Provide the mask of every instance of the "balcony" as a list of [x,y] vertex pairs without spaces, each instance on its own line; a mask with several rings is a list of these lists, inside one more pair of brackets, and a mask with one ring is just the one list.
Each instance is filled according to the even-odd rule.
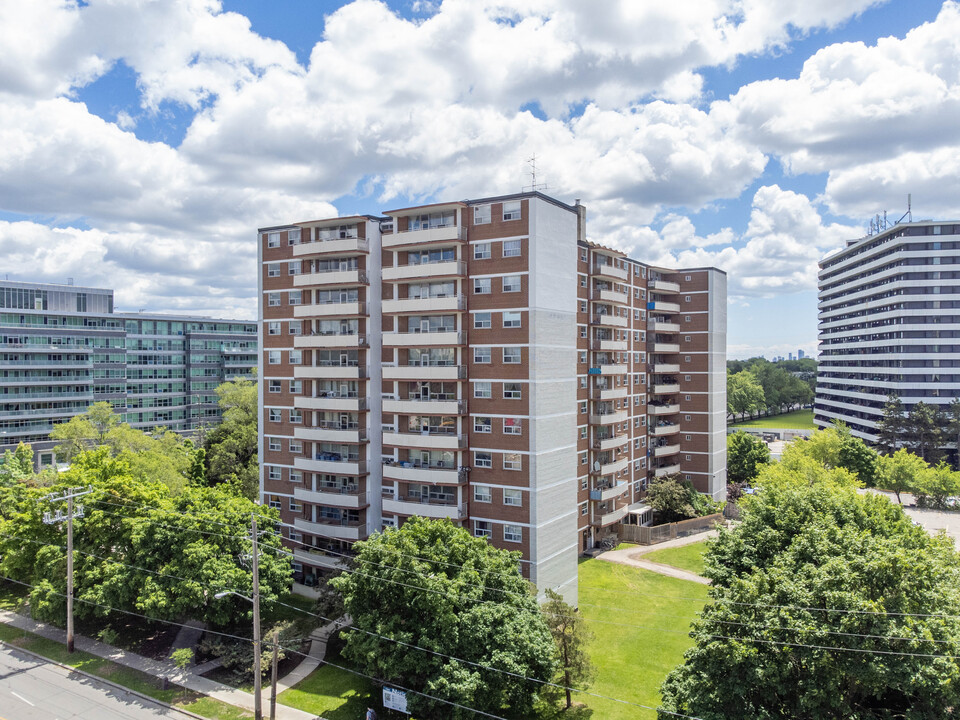
[[680,310],[680,305],[677,303],[673,303],[656,300],[657,301],[648,302],[647,309],[659,312],[669,312],[678,313]]
[[466,236],[465,228],[454,224],[450,225],[406,231],[382,236],[382,247],[391,248],[411,245],[428,244],[465,240]]
[[678,393],[680,389],[678,384],[674,383],[669,384],[654,384],[652,391],[655,394],[671,394]]
[[614,267],[614,265],[597,263],[593,267],[593,274],[597,276],[609,278],[621,281],[626,281],[628,276],[628,271],[624,268]]
[[648,286],[650,290],[662,292],[675,293],[680,293],[680,287],[679,283],[672,282],[661,280],[652,280]]
[[600,461],[596,461],[591,467],[591,473],[598,476],[602,476],[614,474],[628,468],[630,461],[626,456],[625,458],[604,463],[596,464]]
[[591,344],[591,349],[594,351],[628,351],[628,342],[625,340],[606,340],[594,339]]
[[364,348],[368,345],[366,336],[357,334],[346,334],[332,333],[330,334],[302,335],[294,336],[294,347],[303,349],[320,348]]
[[621,410],[617,411],[613,411],[596,413],[592,412],[589,416],[589,423],[597,425],[607,425],[617,423],[626,422],[629,416],[627,410]]
[[466,366],[452,365],[419,365],[391,366],[383,365],[382,370],[382,376],[384,380],[409,380],[413,381],[422,380],[460,380],[466,377]]
[[654,372],[658,374],[678,373],[680,369],[680,364],[664,363],[655,363],[653,367]]
[[591,399],[596,400],[609,400],[625,398],[628,394],[628,389],[626,385],[618,387],[594,387],[592,390]]
[[328,426],[316,427],[300,427],[294,428],[294,435],[295,439],[317,442],[329,442],[354,444],[366,442],[367,438],[366,428],[360,427],[358,423],[350,423],[344,424],[332,423]]
[[629,513],[629,506],[625,504],[622,508],[616,509],[606,513],[596,515],[592,518],[591,522],[592,526],[605,527],[620,521]]
[[366,463],[359,458],[334,460],[330,454],[320,454],[319,458],[314,459],[299,457],[294,458],[294,467],[300,470],[317,473],[321,473],[345,475],[359,475],[366,474]]
[[322,366],[294,366],[294,379],[358,379],[367,377],[365,368],[361,368],[357,365],[326,365]]
[[680,472],[680,464],[678,463],[660,467],[655,469],[655,476],[658,477],[675,474]]
[[680,408],[678,403],[660,405],[656,405],[648,402],[648,413],[651,415],[666,415],[678,413]]
[[662,425],[655,425],[650,428],[652,435],[656,437],[668,436],[679,433],[681,427],[676,423],[667,423]]
[[666,343],[654,342],[653,351],[659,353],[678,353],[680,349],[679,343]]
[[461,477],[458,468],[416,466],[408,462],[403,463],[384,463],[383,468],[383,480],[393,480],[433,485],[446,484],[461,484]]
[[669,444],[654,448],[654,457],[665,457],[678,454],[680,452],[680,448],[679,444],[669,445]]
[[601,365],[598,367],[593,367],[589,369],[589,374],[606,376],[611,375],[622,375],[628,373],[628,366],[625,364],[616,364],[611,363]]
[[464,436],[454,433],[411,433],[383,432],[383,445],[419,449],[437,449],[458,450],[464,447],[466,443]]
[[629,297],[626,292],[622,292],[613,290],[606,289],[602,290],[595,288],[591,294],[591,299],[595,301],[608,302],[618,304],[629,304]]
[[403,333],[397,332],[383,332],[382,337],[383,347],[421,347],[444,346],[455,346],[463,344],[463,337],[461,333],[454,331],[432,332],[421,332],[416,331]]
[[318,548],[302,548],[298,547],[294,549],[294,561],[308,566],[326,569],[341,569],[346,558],[339,554],[331,554]]
[[620,482],[607,487],[599,487],[590,491],[589,497],[591,501],[597,501],[606,502],[618,497],[628,490],[629,484],[626,482]]
[[319,518],[316,522],[297,517],[294,521],[294,527],[298,530],[312,535],[337,539],[356,541],[366,537],[366,525],[360,521],[327,519]]
[[609,314],[597,314],[593,316],[593,324],[610,327],[627,327],[628,323],[628,319],[621,316]]
[[654,322],[648,326],[656,332],[672,333],[679,332],[681,326],[677,323],[667,322]]
[[382,272],[382,280],[387,281],[397,281],[413,279],[451,277],[463,277],[466,272],[466,262],[454,260],[431,263],[420,263],[394,267],[383,267]]
[[347,412],[359,412],[367,410],[367,401],[365,397],[352,396],[346,395],[342,396],[331,393],[314,397],[304,396],[294,396],[294,408],[309,410],[325,410]]
[[399,399],[385,399],[382,402],[384,413],[397,413],[411,415],[459,415],[464,413],[463,403],[458,399],[444,400],[425,400],[417,398]]
[[360,492],[358,487],[321,489],[317,491],[302,487],[294,486],[294,499],[308,503],[352,509],[358,509],[367,505],[367,497],[365,492]]
[[293,257],[299,257],[319,255],[333,255],[344,256],[360,254],[369,252],[369,243],[365,238],[350,237],[304,243],[292,246]]
[[391,314],[413,313],[422,314],[463,311],[465,307],[464,295],[456,294],[456,295],[431,297],[411,298],[386,300],[382,301],[382,309],[385,314]]
[[366,304],[362,302],[357,301],[353,302],[337,302],[314,304],[307,304],[299,305],[294,307],[294,317],[298,318],[313,317],[333,317],[363,315],[366,313]]
[[293,287],[322,286],[350,286],[367,284],[367,276],[365,271],[357,269],[339,270],[302,273],[294,277]]
[[629,435],[625,433],[616,436],[597,439],[595,439],[593,445],[594,449],[602,451],[615,449],[621,447],[629,441]]
[[384,497],[382,501],[382,511],[386,514],[416,515],[425,517],[441,519],[462,520],[467,516],[464,509],[458,505],[456,499],[449,501],[418,496],[401,496],[396,499]]

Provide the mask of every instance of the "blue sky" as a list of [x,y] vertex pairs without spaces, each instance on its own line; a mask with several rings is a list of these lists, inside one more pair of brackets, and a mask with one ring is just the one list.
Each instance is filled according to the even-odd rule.
[[638,0],[558,0],[335,2],[308,0],[110,0],[34,0],[0,11],[0,245],[10,278],[116,287],[119,307],[253,317],[256,303],[255,227],[446,199],[507,193],[529,183],[525,159],[536,152],[540,178],[558,198],[587,204],[590,239],[622,248],[638,259],[659,264],[718,265],[729,273],[729,356],[816,351],[816,260],[864,231],[875,212],[900,217],[912,192],[915,217],[958,218],[960,143],[960,8],[955,2],[847,0],[708,0],[671,6]]

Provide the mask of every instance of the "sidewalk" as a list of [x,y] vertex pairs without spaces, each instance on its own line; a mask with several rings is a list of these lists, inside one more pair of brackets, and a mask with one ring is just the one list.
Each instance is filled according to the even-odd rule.
[[[166,677],[172,682],[193,691],[207,695],[221,701],[254,712],[254,698],[251,694],[199,676],[191,669],[182,672],[170,661],[159,661],[119,649],[80,635],[75,635],[75,645],[77,649],[159,678]],[[66,631],[8,611],[0,611],[0,622],[66,645]],[[276,715],[279,720],[315,720],[319,716],[277,703]],[[301,666],[311,662],[316,663],[303,673],[303,677],[317,667],[322,659],[322,653],[315,657],[313,650],[314,642],[311,647],[311,657],[304,660]],[[262,691],[262,706],[265,713],[269,710],[270,687],[267,682]],[[298,673],[299,667],[283,680],[288,680]],[[278,693],[287,688],[278,680]],[[324,652],[329,631],[322,642]]]
[[699,575],[673,566],[642,559],[642,555],[663,549],[691,544],[718,535],[716,529],[707,532],[674,539],[653,545],[627,548],[620,550],[612,550],[597,555],[598,559],[648,570],[667,576],[708,585],[711,581]]

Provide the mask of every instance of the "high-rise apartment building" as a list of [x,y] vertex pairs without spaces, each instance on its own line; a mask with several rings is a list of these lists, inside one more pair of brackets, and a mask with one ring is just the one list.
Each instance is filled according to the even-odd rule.
[[402,209],[379,216],[343,217],[260,229],[262,371],[260,375],[261,483],[264,502],[281,510],[301,573],[335,567],[353,542],[414,515],[451,519],[499,547],[522,551],[524,573],[542,589],[554,586],[575,600],[576,556],[625,523],[643,524],[652,514],[642,501],[649,478],[678,472],[717,499],[725,495],[725,374],[726,274],[716,269],[673,270],[649,266],[585,240],[585,208],[534,192]]
[[159,314],[114,312],[113,290],[64,285],[0,281],[0,453],[22,442],[32,443],[41,465],[54,462],[49,434],[55,425],[84,412],[92,402],[109,401],[125,423],[142,430],[162,426],[181,433],[195,430],[202,424],[216,424],[220,418],[215,389],[222,382],[237,377],[250,377],[257,362],[257,323]]
[[823,428],[838,419],[846,423],[854,434],[875,442],[886,398],[894,393],[909,410],[918,402],[947,406],[960,392],[960,223],[924,221],[898,224],[877,234],[850,241],[845,248],[825,257],[819,264],[819,360],[814,423]]

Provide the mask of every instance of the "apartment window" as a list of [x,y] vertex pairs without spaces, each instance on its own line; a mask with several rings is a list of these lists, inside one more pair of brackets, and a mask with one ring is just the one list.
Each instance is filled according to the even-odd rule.
[[689,375],[684,375],[684,381],[686,382],[690,382],[691,380],[691,376]]
[[586,389],[587,387],[587,380],[586,376],[581,376],[580,379],[580,388],[582,389]]
[[581,480],[581,490],[586,490],[588,486],[588,478],[584,476]]
[[272,307],[281,305],[281,300],[280,293],[268,293],[268,306]]
[[635,396],[634,397],[634,406],[639,406],[640,402],[640,397],[641,396],[637,395]]
[[511,292],[520,292],[521,288],[521,276],[517,275],[511,275],[507,276],[504,276],[502,280],[502,288],[504,293]]
[[281,351],[277,350],[275,351],[269,351],[268,356],[268,364],[281,364]]
[[290,497],[288,506],[290,511],[300,513],[303,508],[302,504],[298,502],[294,497]]
[[685,415],[684,418],[684,420],[688,422],[691,420],[691,416],[689,415]]
[[301,263],[300,259],[295,261],[288,261],[288,275],[299,275],[301,272]]
[[268,479],[273,480],[281,480],[282,475],[280,467],[272,466],[268,466]]
[[580,508],[580,512],[581,516],[583,516],[587,515],[588,511],[588,506],[585,502]]
[[691,441],[692,437],[691,435],[685,435],[685,441]]
[[521,240],[509,240],[503,242],[502,255],[504,258],[509,257],[519,257],[521,254]]
[[522,506],[522,491],[515,489],[503,489],[503,504],[509,506]]
[[282,445],[280,439],[272,437],[268,439],[268,449],[271,451],[281,451]]
[[487,224],[491,222],[491,205],[487,204],[474,207],[474,225]]
[[492,501],[492,490],[489,486],[483,485],[474,485],[474,502],[491,503]]
[[478,468],[492,468],[492,453],[488,452],[474,452],[474,466]]
[[288,444],[289,452],[295,454],[302,454],[302,442],[298,441],[290,440]]
[[281,268],[279,264],[269,264],[267,267],[267,277],[279,277],[281,274]]
[[518,471],[522,470],[522,466],[521,455],[518,453],[505,453],[503,457],[503,470],[509,470]]
[[514,312],[506,311],[502,313],[503,328],[517,328],[521,327],[521,313],[517,311]]
[[587,312],[587,302],[585,301],[580,301],[579,306],[580,310],[578,311],[585,313]]
[[508,202],[504,202],[502,206],[503,214],[503,220],[505,221],[521,219],[521,201],[510,201]]
[[302,350],[290,350],[289,353],[289,363],[293,365],[297,365],[301,364],[302,360]]
[[581,275],[580,278],[580,287],[585,288],[587,287],[587,280],[586,276]]
[[587,429],[584,425],[584,427],[580,427],[580,439],[582,440],[587,439]]
[[587,252],[585,249],[581,249],[580,255],[580,259],[582,262],[586,262],[588,258],[587,257]]
[[640,427],[640,417],[635,417],[634,420],[634,427]]
[[588,455],[585,451],[579,454],[579,456],[580,464],[583,465],[587,464],[588,459]]
[[474,280],[474,294],[491,294],[491,278],[478,278]]
[[281,323],[278,321],[273,321],[268,323],[268,335],[279,335],[281,331]]
[[684,336],[684,342],[690,342],[691,340],[691,336]]
[[294,394],[298,394],[302,392],[302,380],[291,380],[289,383],[289,392]]
[[269,380],[268,385],[268,392],[273,393],[281,393],[281,380]]
[[580,337],[585,339],[587,336],[587,330],[586,326],[581,326],[580,329]]
[[685,275],[685,280],[686,282],[690,282],[692,280],[692,276],[690,275]]
[[504,399],[522,399],[522,391],[520,383],[505,383],[503,387],[503,395]]
[[587,354],[584,350],[579,353],[578,363],[585,364],[587,361]]
[[687,363],[691,362],[691,356],[684,356],[684,362]]
[[580,414],[585,414],[587,411],[587,402],[582,400],[579,404],[579,408],[578,409]]
[[503,364],[519,364],[521,361],[521,348],[517,347],[518,348],[503,348]]
[[298,409],[289,409],[289,422],[293,424],[298,424],[302,423],[302,411]]
[[684,398],[685,401],[690,401],[691,399],[691,395],[685,395]]
[[491,362],[491,347],[474,347],[474,363],[480,363],[487,364]]
[[639,320],[640,318],[640,311],[635,309],[634,312],[634,320]]
[[483,537],[488,538],[492,537],[491,523],[488,521],[474,520],[474,535],[478,537]]
[[474,245],[474,260],[490,259],[492,255],[491,250],[491,243],[478,243]]
[[492,324],[491,317],[492,317],[490,312],[484,312],[482,313],[474,313],[474,329],[480,329],[491,328]]
[[282,418],[281,411],[278,409],[269,409],[269,422],[281,422]]
[[[289,481],[292,483],[298,483],[302,482],[302,473],[299,471],[290,470],[289,475]],[[293,530],[291,532],[290,538],[295,540]],[[299,533],[297,533],[298,537],[299,540]]]
[[684,298],[684,302],[687,303],[691,302],[691,296],[685,296]]
[[522,542],[522,527],[518,525],[508,524],[503,525],[504,541],[509,542],[515,542],[517,543]]
[[503,418],[503,433],[509,435],[522,435],[522,422],[520,418]]
[[492,383],[488,382],[474,382],[474,398],[484,398],[488,399],[492,397]]
[[288,332],[291,335],[298,336],[302,334],[302,321],[299,320],[295,321],[289,321]]
[[685,317],[684,315],[684,321],[688,323],[691,322],[691,317],[690,315],[686,315]]
[[300,228],[296,228],[288,230],[288,246],[291,246],[299,244],[301,237],[301,232]]
[[279,497],[274,496],[270,495],[268,498],[268,506],[275,509],[281,509],[281,502]]
[[272,232],[267,234],[268,243],[267,244],[267,248],[276,248],[280,246],[280,232]]
[[294,291],[290,291],[288,297],[288,305],[300,305],[302,301],[302,290],[296,290]]
[[634,276],[636,277],[640,275],[640,267],[637,265],[633,265]]
[[479,416],[474,418],[473,426],[474,432],[481,433],[492,433],[492,422],[490,417],[485,417]]
[[[685,455],[685,461],[690,461],[691,459],[691,455]],[[689,480],[689,475],[688,478]]]

